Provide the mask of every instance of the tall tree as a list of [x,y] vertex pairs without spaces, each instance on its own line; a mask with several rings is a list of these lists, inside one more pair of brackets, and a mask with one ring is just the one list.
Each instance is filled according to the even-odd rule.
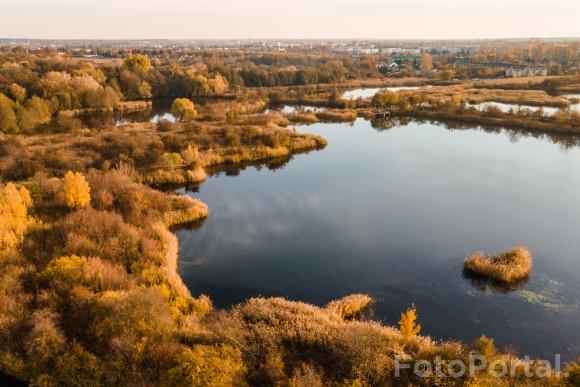
[[0,92],[0,131],[5,133],[18,132],[19,130],[19,126],[17,121],[17,117],[14,110],[14,102],[3,94]]
[[172,107],[172,113],[176,118],[177,120],[182,121],[190,121],[194,120],[197,116],[197,112],[193,103],[193,102],[188,99],[184,98],[178,98],[173,101]]
[[428,74],[432,71],[433,65],[432,57],[429,53],[424,53],[422,57],[420,68],[421,73],[424,75]]
[[88,206],[90,202],[90,187],[82,173],[76,172],[68,171],[64,178],[64,191],[66,204],[70,208],[83,208]]

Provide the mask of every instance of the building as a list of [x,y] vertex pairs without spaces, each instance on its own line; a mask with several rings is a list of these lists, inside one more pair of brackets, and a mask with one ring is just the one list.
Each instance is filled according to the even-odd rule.
[[506,77],[509,78],[523,77],[540,76],[546,76],[548,72],[547,67],[543,66],[535,66],[537,67],[529,66],[525,67],[521,66],[522,67],[511,67],[506,70]]
[[392,58],[393,62],[398,64],[399,65],[406,63],[409,63],[415,65],[413,66],[418,66],[421,62],[422,58],[421,56],[409,55],[394,55]]
[[459,45],[461,46],[446,46],[441,49],[440,52],[445,53],[450,53],[448,54],[467,56],[473,55],[477,50],[477,48],[472,46],[463,46]]
[[406,55],[413,56],[420,55],[421,51],[420,49],[416,48],[382,48],[380,52],[385,55]]

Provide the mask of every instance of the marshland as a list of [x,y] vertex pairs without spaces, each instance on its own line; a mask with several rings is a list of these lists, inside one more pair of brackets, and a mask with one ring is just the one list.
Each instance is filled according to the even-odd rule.
[[[578,251],[580,146],[578,115],[572,109],[580,83],[576,74],[535,77],[520,81],[492,79],[475,83],[470,69],[453,69],[463,80],[449,79],[449,64],[439,63],[441,73],[417,75],[412,64],[405,64],[395,78],[382,72],[374,59],[357,60],[320,51],[315,54],[250,51],[177,50],[96,51],[120,59],[103,63],[75,58],[74,50],[4,48],[0,56],[0,174],[3,182],[0,192],[0,314],[0,374],[38,385],[311,385],[506,384],[564,385],[576,379],[550,371],[548,378],[523,380],[518,376],[494,377],[487,368],[472,376],[422,379],[410,373],[395,378],[394,355],[410,355],[410,362],[439,355],[447,362],[474,354],[515,361],[514,374],[521,374],[525,356],[539,359],[561,354],[564,362],[572,362],[580,352],[579,319]],[[469,251],[500,251],[517,243],[534,252],[534,269],[504,287],[464,273],[464,258]],[[554,108],[554,113],[482,106],[487,103]],[[494,258],[480,254],[476,272],[493,276]],[[392,111],[392,119],[374,120],[374,112]],[[190,55],[196,56],[195,64],[182,64]]]

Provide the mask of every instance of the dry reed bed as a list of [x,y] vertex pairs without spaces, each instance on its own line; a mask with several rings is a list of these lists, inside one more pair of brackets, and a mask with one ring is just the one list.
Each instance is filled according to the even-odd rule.
[[490,102],[497,102],[509,104],[540,106],[566,107],[570,105],[570,101],[564,97],[552,96],[543,90],[513,90],[484,88],[469,88],[464,85],[458,86],[440,86],[427,89],[406,91],[406,93],[418,94],[423,96],[423,99],[432,103],[465,102],[475,103]]
[[157,183],[161,184],[170,183],[176,184],[199,183],[207,177],[204,168],[215,165],[262,161],[289,156],[293,153],[320,148],[326,145],[326,141],[320,136],[299,133],[276,124],[288,124],[287,118],[258,115],[252,118],[261,125],[227,125],[222,122],[161,125],[146,123],[131,124],[123,127],[94,130],[83,129],[72,133],[58,133],[30,136],[12,136],[9,141],[3,144],[4,151],[0,153],[0,173],[14,180],[29,177],[38,170],[43,170],[50,175],[61,176],[69,169],[83,170],[115,165],[119,161],[131,162],[140,174],[140,181],[150,184]]
[[375,88],[386,87],[409,86],[421,86],[427,84],[425,78],[417,77],[403,77],[401,78],[374,78],[350,80],[344,83],[332,84],[314,84],[310,85],[288,86],[268,87],[263,89],[273,93],[287,93],[288,91],[313,92],[328,92],[337,89],[344,90],[358,88]]

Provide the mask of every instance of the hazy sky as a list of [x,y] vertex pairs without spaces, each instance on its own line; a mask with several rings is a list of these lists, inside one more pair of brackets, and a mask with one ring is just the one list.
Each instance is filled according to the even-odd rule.
[[207,1],[189,0],[0,0],[0,37],[45,38],[274,38],[482,38],[509,37],[580,37],[580,0],[324,0],[211,0]]

